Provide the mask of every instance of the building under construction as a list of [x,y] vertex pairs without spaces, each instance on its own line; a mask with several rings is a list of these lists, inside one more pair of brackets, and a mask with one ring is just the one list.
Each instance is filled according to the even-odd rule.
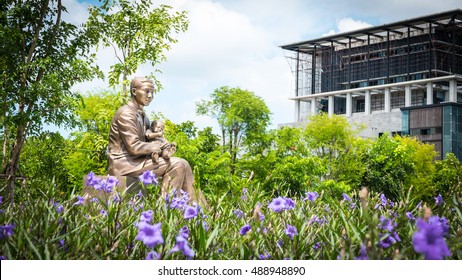
[[376,137],[386,132],[415,136],[424,142],[433,143],[441,159],[448,151],[453,153],[462,161],[462,9],[450,11],[324,37],[281,46],[286,52],[295,77],[295,92],[291,98],[295,103],[295,125],[305,122],[310,115],[322,112],[345,115],[351,122],[366,124],[366,129],[360,134],[365,137]]

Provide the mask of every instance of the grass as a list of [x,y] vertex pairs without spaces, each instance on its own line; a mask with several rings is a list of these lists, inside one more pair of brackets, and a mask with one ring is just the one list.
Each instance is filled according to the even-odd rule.
[[[78,204],[77,193],[67,200],[58,201],[52,184],[40,195],[21,194],[21,201],[13,205],[1,204],[3,211],[0,215],[1,236],[0,245],[0,255],[6,259],[34,260],[51,259],[80,260],[137,260],[151,258],[183,260],[192,258],[202,260],[248,260],[252,259],[333,260],[339,259],[350,260],[359,258],[409,260],[425,259],[425,255],[415,251],[413,238],[418,230],[416,224],[418,219],[428,220],[431,216],[446,220],[449,227],[443,239],[452,254],[441,258],[460,260],[462,256],[462,211],[460,189],[454,197],[444,197],[440,205],[422,205],[409,194],[400,201],[390,201],[380,194],[368,193],[365,189],[341,199],[326,196],[322,193],[317,197],[274,197],[261,191],[257,182],[248,181],[242,194],[219,193],[206,194],[209,207],[192,207],[192,218],[185,219],[185,205],[172,205],[173,195],[169,202],[159,194],[159,189],[153,185],[148,186],[148,196],[122,194],[112,195],[108,202],[96,199],[88,199],[82,204]],[[161,234],[163,242],[153,248],[147,247],[139,235],[138,222],[150,209],[152,213],[149,224],[161,223]],[[178,237],[185,226],[189,232],[183,243],[178,244]],[[294,205],[281,204],[279,208],[274,206],[274,201],[288,201],[293,201]],[[193,251],[193,258],[182,253],[185,246]],[[6,225],[14,226],[11,232],[7,231]],[[181,248],[173,253],[174,247]],[[244,233],[244,226],[249,230]]]

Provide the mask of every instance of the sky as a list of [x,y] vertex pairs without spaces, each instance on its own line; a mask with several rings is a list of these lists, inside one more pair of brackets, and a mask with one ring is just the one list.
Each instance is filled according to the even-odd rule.
[[[360,0],[175,0],[162,0],[175,9],[188,11],[189,27],[187,31],[176,36],[178,42],[166,53],[167,60],[156,67],[163,72],[155,77],[162,82],[163,89],[155,95],[153,102],[144,110],[161,114],[175,123],[191,121],[200,129],[210,126],[219,134],[217,121],[209,117],[196,115],[196,102],[209,99],[214,90],[223,86],[236,87],[250,91],[263,99],[271,112],[271,124],[268,129],[276,128],[280,124],[294,122],[294,102],[288,99],[294,95],[295,82],[290,63],[287,57],[290,53],[283,50],[280,46],[367,27],[380,25],[450,10],[462,8],[461,0],[390,0],[382,1]],[[88,4],[98,4],[98,0],[64,0],[64,5],[69,9],[65,19],[73,23],[80,23],[88,17],[87,8]],[[74,86],[74,90],[78,90],[83,94],[101,89],[108,89],[108,81],[96,79]],[[101,49],[98,53],[98,64],[105,73],[116,60],[112,49]],[[150,74],[154,69],[149,65],[142,65],[133,76],[142,76]]]

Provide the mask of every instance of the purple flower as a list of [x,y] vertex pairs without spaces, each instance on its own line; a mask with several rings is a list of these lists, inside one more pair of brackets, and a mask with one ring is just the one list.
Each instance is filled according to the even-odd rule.
[[296,227],[293,226],[289,224],[286,227],[286,228],[284,232],[289,238],[293,239],[294,237],[294,236],[298,235],[298,233]]
[[392,220],[381,216],[380,219],[379,228],[383,230],[385,232],[379,233],[379,241],[378,246],[382,248],[387,248],[391,246],[393,244],[401,241],[398,235],[395,231],[396,223],[392,222]]
[[190,248],[186,238],[185,239],[182,235],[178,235],[176,238],[176,243],[174,247],[170,251],[170,253],[181,251],[184,256],[188,258],[193,258],[195,254],[195,252]]
[[[417,230],[413,236],[412,241],[415,252],[424,254],[426,260],[441,260],[445,257],[451,256],[451,253],[445,241],[444,237],[444,231],[440,223],[432,223],[430,219],[434,217],[430,217],[429,223],[428,223],[418,217],[417,224],[416,222]],[[439,217],[437,217],[439,221]]]
[[382,193],[380,196],[381,204],[383,207],[387,206],[387,200],[386,196]]
[[146,211],[141,213],[140,220],[140,222],[143,222],[150,223],[153,217],[154,212],[152,210],[148,210]]
[[443,235],[446,236],[449,234],[449,225],[448,220],[444,217],[443,217],[439,219],[440,225],[443,231]]
[[261,260],[270,259],[271,257],[272,256],[268,253],[264,254],[261,254],[257,257]]
[[245,235],[246,234],[251,230],[251,226],[248,224],[246,225],[245,225],[242,227],[241,228],[239,232],[241,235]]
[[189,236],[189,234],[190,232],[187,226],[185,226],[181,228],[179,232],[179,236],[181,236],[185,238],[186,240]]
[[438,196],[434,198],[436,206],[440,206],[443,202],[443,199],[440,193]]
[[244,212],[241,210],[237,209],[233,211],[235,215],[239,218],[243,218],[244,216]]
[[304,198],[305,202],[307,200],[314,202],[319,196],[320,195],[316,192],[306,192],[305,195],[306,193],[306,197]]
[[363,244],[362,243],[360,251],[360,255],[354,259],[358,260],[369,260],[369,258],[367,252],[366,246]]
[[166,205],[171,209],[175,209],[184,210],[189,200],[189,196],[187,192],[180,190],[180,197],[176,191],[172,194],[167,194],[165,198]]
[[320,225],[327,224],[327,219],[323,217],[324,218],[320,218],[316,215],[313,215],[310,220],[309,223],[312,224],[316,223]]
[[76,202],[72,205],[79,205],[83,204],[85,199],[83,197],[79,196],[77,196],[77,200],[78,198],[77,202]]
[[184,213],[184,219],[188,220],[193,218],[197,216],[198,212],[197,207],[189,206],[190,205],[186,206]]
[[322,242],[318,242],[314,244],[313,247],[314,250],[317,251],[322,247],[323,243]]
[[258,212],[258,217],[260,222],[261,221],[265,219],[265,215],[260,212]]
[[105,216],[107,216],[107,211],[103,209],[100,211],[100,215]]
[[55,205],[55,210],[56,208],[57,213],[62,213],[64,209],[65,208],[61,205]]
[[375,205],[374,209],[382,209],[386,207],[388,203],[387,204],[387,199],[385,195],[382,193],[380,196],[380,203]]
[[269,208],[275,212],[280,212],[285,209],[285,199],[281,197],[277,197],[279,198],[274,198],[268,206]]
[[291,210],[295,208],[295,203],[292,199],[288,198],[284,198],[285,200],[285,210]]
[[141,189],[135,196],[135,197],[140,199],[143,198],[143,193]]
[[283,248],[281,247],[283,247],[283,243],[282,240],[278,240],[276,244],[276,246]]
[[202,221],[202,225],[203,229],[207,232],[209,230],[209,226],[207,222],[206,221]]
[[415,219],[414,215],[410,212],[406,212],[406,216],[409,221],[415,221]]
[[280,212],[284,210],[291,210],[295,208],[295,203],[292,199],[283,197],[277,197],[272,200],[271,203],[269,203],[268,207],[275,212]]
[[92,172],[91,172],[87,175],[86,186],[94,187],[96,190],[96,187],[94,186],[99,186],[100,180],[100,178],[96,177],[94,173]]
[[141,240],[147,247],[152,248],[159,244],[163,244],[164,241],[162,236],[161,229],[161,223],[158,223],[154,225],[150,225],[150,224],[145,222],[141,222],[137,224],[139,229],[137,237],[136,235],[136,240]]
[[106,183],[104,188],[105,192],[110,193],[111,193],[114,188],[118,185],[119,181],[116,177],[112,176],[109,176]]
[[0,240],[4,239],[6,237],[12,236],[13,234],[13,229],[16,227],[12,224],[8,224],[4,226],[0,226]]
[[122,198],[120,197],[118,193],[116,193],[113,198],[113,202],[116,203],[122,202]]
[[248,192],[247,188],[245,188],[242,190],[243,194],[241,197],[242,200],[245,201],[247,200],[247,196]]
[[154,251],[152,251],[148,253],[146,257],[146,260],[156,260],[160,259],[160,255],[156,252]]
[[381,216],[380,219],[379,228],[385,230],[389,232],[392,232],[394,229],[396,225],[396,223],[393,223],[392,220],[387,218],[383,216]]
[[344,201],[351,201],[351,199],[347,194],[343,193],[342,196]]
[[153,184],[153,182],[156,186],[158,183],[158,181],[154,173],[150,170],[147,170],[143,172],[143,174],[138,177],[141,182],[145,185]]
[[4,203],[3,202],[3,196],[0,196],[0,204]]

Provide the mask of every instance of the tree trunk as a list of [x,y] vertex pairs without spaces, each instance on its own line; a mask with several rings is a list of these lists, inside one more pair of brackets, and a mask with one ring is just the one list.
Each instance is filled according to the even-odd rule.
[[2,153],[2,172],[6,167],[6,161],[7,155],[6,157],[7,149],[7,129],[5,124],[4,129],[4,137]]
[[12,204],[14,203],[14,189],[15,179],[19,170],[19,161],[24,141],[25,125],[19,125],[17,131],[16,140],[12,150],[10,159],[6,168],[8,196],[7,200]]
[[226,152],[225,151],[226,140],[225,139],[225,129],[222,128],[222,153]]

